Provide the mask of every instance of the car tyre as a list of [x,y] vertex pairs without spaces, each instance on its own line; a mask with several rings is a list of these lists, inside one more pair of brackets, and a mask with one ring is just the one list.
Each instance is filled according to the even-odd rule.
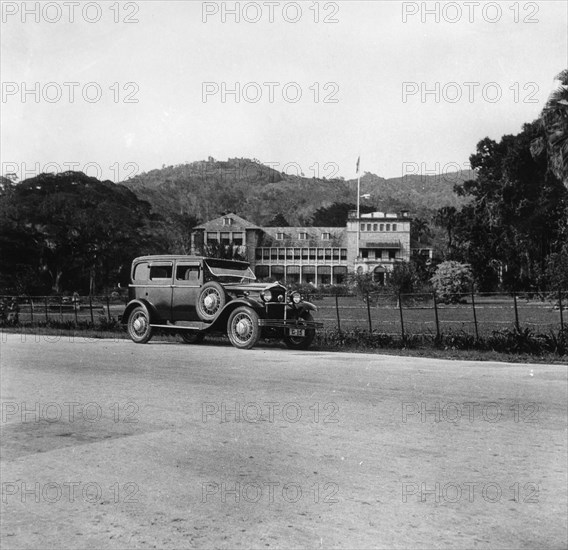
[[204,321],[210,321],[214,320],[225,305],[227,300],[225,292],[222,286],[218,283],[214,281],[210,281],[203,286],[199,295],[196,306],[198,316]]
[[232,345],[237,348],[242,349],[249,349],[255,346],[260,338],[259,315],[254,309],[246,306],[236,307],[229,317],[227,327],[227,334]]
[[196,332],[185,330],[179,333],[184,343],[189,344],[198,344],[202,343],[205,337],[205,333]]
[[[301,337],[286,335],[284,339],[285,344],[288,348],[293,349],[305,349],[309,348],[313,341],[315,337],[316,333],[315,329],[305,329],[305,336]],[[298,324],[298,328],[302,328],[302,321],[310,322],[314,321],[313,317],[310,313],[306,312],[301,315]]]
[[128,318],[127,330],[129,335],[133,342],[140,344],[145,344],[153,337],[153,327],[150,326],[150,319],[147,310],[142,307],[135,307]]

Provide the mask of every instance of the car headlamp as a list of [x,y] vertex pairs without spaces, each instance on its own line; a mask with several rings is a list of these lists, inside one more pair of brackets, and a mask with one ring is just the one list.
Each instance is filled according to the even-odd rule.
[[298,292],[294,292],[292,295],[292,299],[293,303],[297,304],[301,302],[302,300],[301,296]]
[[269,290],[263,290],[261,294],[262,299],[266,302],[270,302],[272,299],[272,292]]

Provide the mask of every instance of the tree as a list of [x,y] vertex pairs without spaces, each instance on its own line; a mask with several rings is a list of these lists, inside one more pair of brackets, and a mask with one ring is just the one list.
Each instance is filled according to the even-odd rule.
[[549,169],[568,189],[568,69],[564,69],[554,78],[558,82],[558,86],[550,95],[538,121],[541,132],[539,136],[534,138],[531,144],[531,152],[536,159],[546,157]]
[[453,247],[453,236],[455,227],[457,223],[457,211],[455,207],[451,206],[444,206],[437,211],[434,217],[434,223],[438,226],[443,228],[447,233],[447,241],[446,254],[451,256]]
[[457,303],[461,301],[463,295],[471,290],[473,279],[471,268],[468,264],[464,264],[454,261],[446,261],[438,265],[431,281],[438,298],[445,303]]
[[[73,289],[88,288],[91,293],[108,283],[115,284],[119,273],[131,261],[132,257],[142,251],[152,252],[153,238],[150,231],[150,205],[140,200],[126,188],[108,181],[103,182],[79,172],[66,172],[57,174],[42,174],[24,181],[0,193],[0,203],[9,231],[2,234],[8,236],[8,243],[3,242],[9,248],[10,231],[21,234],[21,242],[29,242],[30,246],[22,248],[13,258],[13,262],[32,266],[41,273],[46,274],[53,292],[60,293],[65,284]],[[13,279],[15,274],[3,263],[1,269],[5,278]]]
[[[316,210],[311,221],[311,225],[317,227],[345,227],[347,223],[349,211],[353,211],[356,210],[356,205],[347,203],[337,203],[337,202],[327,207],[322,207]],[[360,213],[369,213],[374,211],[375,207],[368,205],[360,205]]]
[[270,227],[289,227],[290,225],[284,216],[281,212],[279,212],[266,224]]
[[545,159],[535,159],[531,153],[531,144],[540,131],[538,122],[524,125],[521,134],[505,136],[498,142],[486,138],[478,143],[477,152],[470,157],[470,163],[477,172],[477,178],[454,188],[458,194],[469,198],[469,202],[455,213],[452,220],[445,222],[449,232],[451,225],[452,238],[448,258],[470,264],[480,289],[493,290],[497,284],[508,290],[542,290],[546,283],[545,273],[548,256],[559,249],[558,241],[568,199],[568,191],[547,167]]

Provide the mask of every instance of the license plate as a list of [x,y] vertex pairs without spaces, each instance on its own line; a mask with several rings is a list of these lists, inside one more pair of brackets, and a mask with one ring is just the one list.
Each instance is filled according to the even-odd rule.
[[303,329],[297,329],[291,328],[290,331],[290,336],[294,336],[301,337],[305,336],[305,330]]

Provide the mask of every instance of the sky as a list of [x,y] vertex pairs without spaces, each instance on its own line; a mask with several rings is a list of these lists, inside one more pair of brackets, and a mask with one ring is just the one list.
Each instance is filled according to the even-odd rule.
[[15,173],[21,180],[41,172],[74,169],[115,182],[144,171],[204,159],[253,158],[287,172],[322,177],[355,177],[357,157],[362,169],[384,177],[451,172],[468,167],[468,160],[480,139],[517,133],[538,116],[554,84],[554,76],[568,66],[568,2],[561,0],[538,2],[400,2],[396,1],[296,2],[141,1],[135,2],[2,2],[0,77],[2,84],[0,151],[2,173]]

